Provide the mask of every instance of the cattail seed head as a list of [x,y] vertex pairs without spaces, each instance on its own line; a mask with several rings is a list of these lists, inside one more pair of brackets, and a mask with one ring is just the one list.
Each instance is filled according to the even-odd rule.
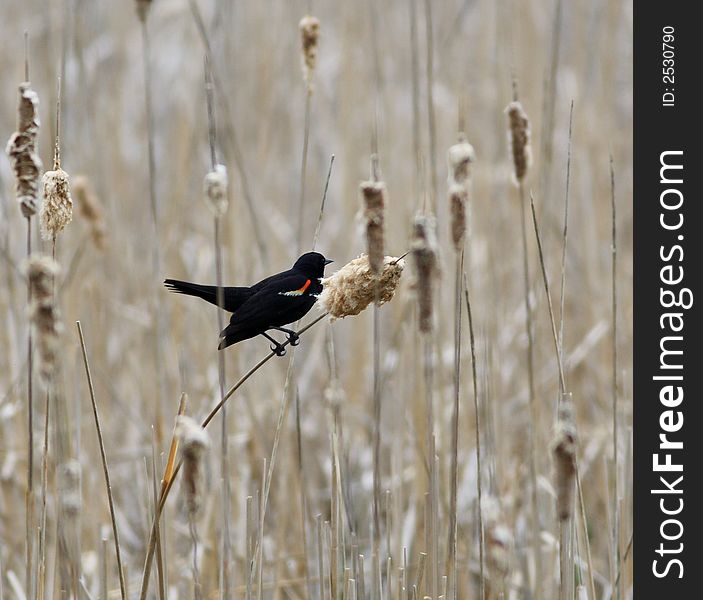
[[564,394],[560,405],[555,435],[552,445],[557,503],[557,516],[562,522],[572,517],[574,493],[574,485],[576,473],[576,430],[574,422],[573,409],[570,394]]
[[78,175],[73,178],[72,189],[73,196],[76,202],[79,214],[87,221],[90,227],[92,238],[95,245],[98,249],[102,250],[106,247],[107,234],[104,215],[104,209],[88,177],[82,175]]
[[218,163],[212,171],[208,172],[204,179],[204,195],[210,209],[216,217],[221,217],[226,213],[228,206],[228,178],[226,166]]
[[436,225],[434,217],[423,215],[416,215],[414,222],[411,249],[416,271],[416,288],[419,312],[419,328],[422,333],[428,333],[432,331],[433,323],[433,286],[438,266],[435,230]]
[[361,183],[360,188],[364,205],[363,216],[365,224],[369,265],[374,276],[380,275],[384,260],[384,210],[386,190],[385,184],[381,181],[370,180]]
[[514,169],[514,176],[518,183],[523,182],[531,163],[531,136],[529,120],[520,102],[516,100],[510,103],[506,109],[509,120],[509,137],[513,159]]
[[203,455],[210,446],[210,440],[204,429],[193,419],[185,415],[179,415],[176,421],[176,436],[179,438],[182,450],[183,468],[183,484],[185,488],[185,499],[186,509],[189,516],[195,516],[201,507],[203,495]]
[[320,21],[315,17],[310,15],[306,15],[299,21],[299,27],[301,36],[302,58],[302,64],[304,77],[308,87],[308,93],[312,93],[312,76],[316,66],[320,28]]
[[472,145],[468,143],[463,133],[459,133],[458,143],[450,147],[447,155],[449,170],[449,185],[460,185],[468,187],[471,176],[471,166],[475,159],[475,153]]
[[45,385],[49,383],[56,368],[58,354],[60,350],[60,335],[63,329],[56,306],[53,293],[54,281],[60,271],[59,265],[48,256],[33,256],[29,259],[26,271],[31,291],[31,303],[29,309],[30,320],[34,329],[37,342],[37,350],[39,358],[38,372],[41,380]]
[[332,318],[341,318],[357,315],[376,299],[376,293],[378,288],[379,306],[391,300],[394,295],[400,280],[404,265],[404,261],[388,256],[383,258],[383,269],[378,277],[374,276],[370,266],[368,256],[363,254],[348,263],[328,278],[322,278],[323,292],[319,295],[317,303],[320,308],[329,313]]
[[35,215],[39,207],[39,175],[42,169],[42,163],[36,151],[36,139],[40,123],[38,109],[38,96],[31,88],[27,81],[19,85],[18,123],[17,130],[9,139],[6,150],[12,164],[16,180],[16,192],[22,215],[27,218]]
[[59,167],[55,170],[45,172],[42,178],[44,193],[44,201],[40,215],[40,220],[42,236],[45,240],[55,240],[57,236],[72,220],[73,202],[70,195],[69,178],[68,174]]
[[462,248],[466,232],[466,205],[468,201],[468,192],[465,186],[453,184],[449,189],[451,224],[452,239],[454,246],[457,251]]

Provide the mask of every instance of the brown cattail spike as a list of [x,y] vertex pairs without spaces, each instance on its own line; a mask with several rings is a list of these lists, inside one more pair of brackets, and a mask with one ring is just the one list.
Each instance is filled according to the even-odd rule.
[[6,150],[12,164],[16,179],[16,192],[21,211],[24,217],[29,218],[37,213],[39,206],[39,175],[42,169],[42,163],[36,151],[36,139],[40,123],[38,111],[38,96],[31,88],[27,81],[19,85],[18,125],[17,130],[9,139]]
[[516,100],[510,103],[506,109],[509,119],[509,137],[513,159],[515,180],[519,183],[523,181],[531,164],[531,136],[529,120],[520,102]]
[[416,288],[419,312],[419,328],[422,333],[428,333],[432,331],[433,325],[433,293],[434,281],[437,271],[437,256],[435,230],[435,220],[432,216],[418,215],[414,219],[413,238],[411,246],[411,251],[414,259],[416,271]]
[[386,256],[383,260],[383,267],[379,277],[373,276],[367,255],[362,255],[347,264],[331,276],[322,280],[323,290],[318,299],[318,306],[335,318],[342,318],[358,314],[375,301],[377,291],[379,306],[391,300],[398,286],[405,262],[394,257]]
[[320,21],[315,17],[310,15],[306,15],[299,21],[299,27],[301,35],[302,57],[303,72],[306,83],[308,87],[308,93],[312,93],[312,76],[316,66],[320,28]]
[[226,167],[221,164],[216,164],[214,170],[206,174],[204,181],[204,195],[210,209],[216,217],[221,217],[226,213],[228,206],[228,177]]
[[40,215],[40,220],[42,236],[45,240],[55,240],[57,236],[72,220],[73,204],[70,194],[68,174],[60,168],[45,172],[42,178],[44,193],[44,201]]
[[382,181],[370,180],[361,183],[360,188],[363,199],[364,207],[363,216],[365,224],[369,265],[373,274],[377,277],[381,272],[384,260],[384,211],[386,188]]
[[455,184],[450,187],[448,192],[450,203],[451,225],[452,240],[456,251],[462,248],[466,232],[466,205],[468,201],[468,192],[465,186]]
[[181,443],[183,464],[183,483],[185,491],[185,499],[186,509],[189,517],[195,516],[201,507],[203,495],[203,483],[202,479],[203,469],[203,455],[210,445],[209,437],[203,428],[193,419],[185,415],[177,416],[176,433]]
[[463,246],[466,230],[466,207],[470,190],[471,176],[471,166],[475,159],[474,148],[468,143],[464,134],[460,132],[457,144],[450,147],[447,154],[448,166],[448,180],[449,188],[448,195],[450,204],[451,226],[452,240],[455,248],[458,252]]
[[95,245],[98,249],[103,250],[106,245],[107,234],[103,207],[89,179],[86,176],[80,175],[73,177],[72,192],[76,202],[79,214],[89,223],[92,238]]
[[31,291],[31,303],[29,309],[31,323],[35,331],[39,361],[39,370],[40,378],[45,384],[49,383],[55,370],[58,356],[62,326],[55,303],[53,291],[54,281],[60,271],[59,265],[48,256],[31,256],[28,262],[27,275]]
[[574,485],[576,473],[576,430],[574,422],[573,407],[570,394],[564,394],[560,406],[555,436],[552,446],[554,460],[557,513],[559,520],[564,521],[572,517],[574,493]]

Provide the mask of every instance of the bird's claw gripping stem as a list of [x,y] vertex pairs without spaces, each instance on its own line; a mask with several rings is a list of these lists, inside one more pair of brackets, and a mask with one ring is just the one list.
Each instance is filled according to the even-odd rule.
[[271,352],[272,350],[276,355],[280,357],[285,356],[286,352],[285,348],[280,344],[270,345]]

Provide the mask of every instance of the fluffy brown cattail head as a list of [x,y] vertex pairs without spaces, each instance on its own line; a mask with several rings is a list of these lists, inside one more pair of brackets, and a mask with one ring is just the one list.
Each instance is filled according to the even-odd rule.
[[209,437],[203,428],[191,417],[180,414],[177,418],[176,427],[176,435],[180,441],[183,464],[183,482],[185,493],[185,505],[189,517],[195,516],[201,507],[203,495],[203,456],[210,446]]
[[312,76],[316,66],[320,28],[320,21],[315,17],[310,15],[306,15],[299,21],[299,26],[301,37],[302,63],[304,77],[308,87],[308,93],[312,93]]
[[329,277],[322,279],[323,290],[318,298],[317,305],[323,310],[327,312],[334,318],[341,318],[357,315],[374,301],[378,290],[379,306],[391,300],[399,284],[404,265],[404,260],[388,256],[384,257],[382,270],[379,277],[374,276],[370,266],[368,256],[364,254],[353,260]]
[[449,148],[447,156],[449,172],[448,181],[449,185],[460,185],[468,187],[471,176],[471,166],[475,159],[475,153],[472,145],[468,143],[464,134],[460,133],[458,137],[458,142]]
[[76,203],[79,214],[85,219],[90,228],[92,238],[95,245],[98,249],[102,250],[106,247],[107,234],[103,207],[88,177],[82,175],[78,175],[73,178],[72,189],[72,193]]
[[371,271],[375,276],[380,274],[383,266],[384,258],[384,211],[386,191],[385,182],[374,180],[361,182],[360,189],[363,201],[363,217],[366,234],[368,258]]
[[57,365],[57,358],[60,347],[60,335],[62,331],[62,326],[56,306],[53,292],[55,279],[59,276],[60,267],[54,260],[47,256],[39,256],[35,255],[30,257],[26,269],[32,298],[29,310],[30,319],[35,333],[39,363],[38,371],[41,379],[45,385],[49,383]]
[[434,217],[426,215],[416,215],[413,227],[413,238],[411,246],[411,250],[415,265],[416,273],[416,280],[415,284],[418,301],[419,317],[419,328],[422,333],[428,333],[432,331],[433,325],[433,295],[434,281],[438,268],[436,237],[435,232],[436,223]]
[[508,105],[506,109],[509,120],[509,137],[513,159],[514,171],[514,176],[519,184],[523,181],[529,169],[531,162],[531,136],[529,120],[520,102],[516,100]]
[[206,174],[204,181],[204,193],[206,201],[210,209],[216,217],[221,217],[226,213],[228,206],[228,179],[227,170],[225,166],[221,164],[216,164],[214,170]]
[[6,150],[9,157],[15,174],[17,199],[23,216],[29,218],[37,213],[39,206],[39,176],[42,169],[42,163],[36,151],[36,139],[40,123],[38,109],[38,96],[31,88],[27,81],[19,85],[18,123],[17,130],[9,139]]
[[42,178],[44,193],[44,201],[40,215],[40,221],[42,236],[45,240],[55,240],[57,236],[72,220],[73,202],[70,194],[69,175],[59,167],[55,170],[46,171]]
[[574,487],[576,472],[576,431],[573,413],[573,405],[571,399],[571,394],[564,394],[560,405],[554,440],[552,446],[556,494],[557,514],[559,520],[564,521],[572,516],[574,500]]
[[468,201],[468,192],[466,186],[454,184],[450,186],[448,194],[450,203],[451,228],[452,240],[455,248],[458,252],[463,247],[466,231],[466,205]]

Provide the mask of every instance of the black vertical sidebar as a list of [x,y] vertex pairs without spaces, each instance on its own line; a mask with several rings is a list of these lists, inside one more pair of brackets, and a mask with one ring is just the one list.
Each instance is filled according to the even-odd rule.
[[700,525],[703,508],[703,421],[701,417],[703,364],[699,307],[703,302],[703,288],[700,284],[703,267],[703,233],[699,205],[702,201],[700,181],[703,176],[703,96],[699,93],[702,34],[694,2],[638,2],[634,3],[634,488],[634,599],[703,599],[702,584],[703,532]]

